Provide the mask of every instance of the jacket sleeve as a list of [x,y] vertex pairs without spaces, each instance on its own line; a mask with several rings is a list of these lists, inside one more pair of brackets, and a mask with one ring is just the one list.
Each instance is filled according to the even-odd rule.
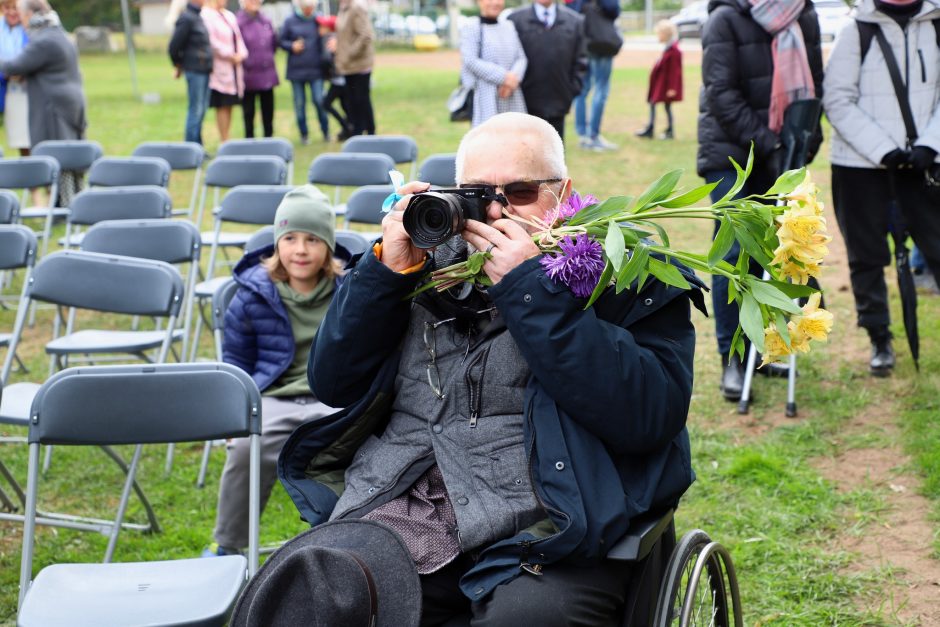
[[[805,43],[808,61],[813,79],[816,98],[822,99],[824,92],[824,74],[821,41],[821,35],[817,13],[813,10],[810,14],[812,18],[809,24],[801,26]],[[820,112],[820,119],[815,131],[809,142],[807,158],[807,163],[812,162],[818,152],[823,140],[823,133],[821,120],[822,112]]]
[[585,33],[583,16],[577,15],[576,40],[576,51],[574,56],[570,75],[572,78],[572,94],[575,96],[581,92],[588,69],[588,62],[587,43]]
[[290,54],[292,54],[291,46],[296,37],[293,36],[291,30],[291,25],[290,21],[285,21],[281,28],[278,38],[278,45]]
[[720,9],[710,15],[703,35],[702,44],[703,51],[702,72],[704,87],[704,99],[708,110],[735,144],[746,146],[753,140],[755,144],[755,150],[758,156],[765,156],[772,153],[778,141],[777,137],[750,106],[740,88],[739,59],[739,47],[725,12]]
[[[860,46],[858,30],[854,22],[848,24],[838,36],[830,56],[824,79],[823,105],[828,119],[841,138],[862,156],[870,160],[873,166],[877,166],[885,154],[897,148],[901,148],[881,126],[858,105],[860,95],[859,82],[861,72]],[[891,82],[886,73],[884,80]]]
[[405,298],[417,285],[424,273],[402,274],[394,272],[382,264],[369,249],[346,275],[342,284],[332,300],[324,320],[319,328],[311,349],[308,365],[308,381],[311,389],[319,400],[333,407],[345,407],[351,405],[365,395],[377,373],[385,362],[397,349],[407,329],[411,311],[411,300]]
[[238,288],[225,314],[222,348],[223,352],[222,358],[224,362],[239,367],[252,377],[255,373],[258,356],[257,343],[257,335],[251,323],[251,319],[246,310],[247,300],[251,298],[250,292],[242,288]]
[[53,43],[34,39],[29,41],[17,56],[7,61],[0,61],[0,72],[7,77],[14,76],[28,77],[39,72],[48,65],[51,59],[55,57],[56,52]]
[[677,47],[669,48],[667,61],[668,65],[665,69],[664,74],[666,81],[665,87],[667,91],[671,90],[675,92],[672,98],[674,100],[681,100],[683,93],[683,85],[681,52]]
[[233,27],[236,34],[236,52],[244,58],[248,58],[249,52],[245,43],[244,38],[241,33],[240,27],[235,23]]
[[625,327],[598,318],[596,307],[584,310],[584,300],[575,298],[565,286],[555,285],[542,271],[537,260],[529,260],[511,272],[489,291],[538,383],[553,399],[558,407],[619,453],[643,454],[660,449],[680,433],[686,422],[691,396],[695,333],[690,317],[690,299],[656,282],[649,284],[632,308],[659,306],[655,312],[639,316]]
[[[927,123],[921,131],[918,139],[914,144],[928,147],[940,153],[940,101],[935,101],[933,113]],[[938,63],[934,69],[934,78],[935,84],[940,84],[940,51],[936,51]],[[920,28],[926,28],[930,31],[929,36],[930,41],[934,41],[937,35],[932,23],[920,24]]]
[[369,19],[368,12],[364,7],[355,4],[350,9],[351,13],[348,28],[352,29],[353,35],[350,45],[349,58],[359,58],[367,54],[369,48],[372,44],[374,36]]
[[184,49],[188,41],[192,27],[192,20],[185,19],[185,16],[180,16],[177,20],[172,37],[168,45],[168,54],[174,66],[182,66]]
[[472,25],[465,27],[461,35],[461,58],[465,72],[475,79],[496,85],[501,85],[505,78],[506,69],[495,63],[484,61],[480,55],[481,51],[480,42],[482,35],[481,28]]
[[512,26],[511,36],[516,55],[510,70],[513,73],[518,77],[520,84],[524,78],[528,63],[526,55],[518,35],[515,23],[509,22]]

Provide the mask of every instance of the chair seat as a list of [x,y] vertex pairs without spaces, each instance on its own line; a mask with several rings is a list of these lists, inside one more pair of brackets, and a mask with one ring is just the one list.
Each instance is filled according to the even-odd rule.
[[[141,351],[159,347],[162,343],[165,336],[165,331],[127,331],[105,330],[81,330],[71,334],[55,339],[48,343],[45,348],[48,354],[102,353],[131,352]],[[174,342],[180,340],[185,332],[181,329],[176,329],[173,333]]]
[[347,210],[347,206],[346,203],[340,203],[333,207],[334,214],[338,216],[344,216]]
[[85,232],[81,232],[79,233],[72,233],[69,237],[67,242],[65,237],[59,238],[58,243],[60,246],[80,248],[85,236]]
[[[28,207],[20,210],[19,217],[23,219],[45,218],[50,213],[50,209],[47,207]],[[51,212],[54,217],[65,216],[69,215],[69,208],[52,208]]]
[[5,346],[9,345],[9,343],[12,337],[12,334],[6,333],[0,333],[0,346]]
[[46,567],[38,575],[30,587],[18,617],[18,624],[24,627],[62,625],[79,626],[223,625],[246,579],[247,558],[237,555],[217,557],[135,563],[79,564],[57,564]]
[[[231,232],[220,232],[219,235],[217,245],[225,247],[244,247],[251,236],[251,233]],[[201,233],[201,238],[203,247],[211,246],[215,238],[215,233],[211,231]]]
[[0,401],[0,423],[24,426],[28,426],[29,415],[33,399],[40,388],[40,384],[34,383],[17,383],[4,387]]
[[233,279],[231,276],[221,276],[219,277],[215,277],[207,281],[197,283],[194,289],[194,296],[197,298],[210,298],[220,286]]

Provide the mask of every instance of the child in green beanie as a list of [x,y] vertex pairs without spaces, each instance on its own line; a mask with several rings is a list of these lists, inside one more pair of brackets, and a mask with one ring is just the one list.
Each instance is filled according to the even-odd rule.
[[[239,287],[225,315],[223,343],[223,360],[243,369],[254,379],[262,393],[262,422],[261,504],[263,509],[276,478],[276,461],[283,443],[299,424],[334,413],[334,409],[320,402],[312,395],[307,382],[307,362],[311,343],[333,297],[335,285],[342,272],[342,263],[333,256],[349,257],[335,242],[335,216],[327,198],[314,186],[306,185],[288,192],[277,209],[274,225],[275,244],[258,250],[247,252],[235,267],[234,277]],[[214,541],[203,553],[204,557],[238,553],[248,544],[248,439],[237,439],[230,444],[220,484]]]

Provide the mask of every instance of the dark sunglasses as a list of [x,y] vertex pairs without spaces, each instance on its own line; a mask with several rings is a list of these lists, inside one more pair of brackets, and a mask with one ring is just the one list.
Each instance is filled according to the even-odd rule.
[[[541,185],[561,182],[563,179],[557,178],[536,180],[518,181],[500,185],[494,185],[486,183],[471,183],[458,185],[460,188],[477,187],[486,188],[485,199],[498,202],[505,207],[509,204],[519,206],[533,204],[538,200]],[[497,193],[497,190],[502,190],[502,193]]]

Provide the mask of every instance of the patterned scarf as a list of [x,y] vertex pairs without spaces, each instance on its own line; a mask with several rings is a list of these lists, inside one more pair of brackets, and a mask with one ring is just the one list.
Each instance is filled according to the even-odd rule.
[[788,105],[797,100],[816,97],[813,78],[809,67],[803,34],[797,20],[803,9],[807,0],[748,0],[751,6],[751,16],[769,34],[773,36],[772,51],[774,68],[773,72],[769,113],[769,128],[778,134],[783,124],[784,113]]

